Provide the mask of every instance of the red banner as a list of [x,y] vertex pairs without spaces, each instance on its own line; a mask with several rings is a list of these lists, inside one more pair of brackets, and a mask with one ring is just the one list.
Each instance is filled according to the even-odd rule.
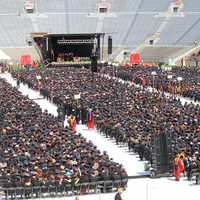
[[31,56],[29,55],[22,55],[21,58],[20,63],[21,61],[21,65],[27,65],[31,64]]
[[140,54],[138,53],[131,53],[130,56],[130,62],[132,65],[136,65],[140,64]]

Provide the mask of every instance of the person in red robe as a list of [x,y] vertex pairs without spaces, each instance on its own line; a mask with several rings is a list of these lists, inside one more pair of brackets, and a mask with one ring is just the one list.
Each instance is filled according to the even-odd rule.
[[180,173],[181,175],[180,171],[178,163],[179,163],[180,156],[181,155],[177,154],[175,160],[174,158],[173,171],[173,175],[175,176],[175,180],[178,181],[180,180]]
[[174,177],[175,175],[175,180],[178,181],[180,180],[180,177],[181,173],[184,173],[184,166],[183,155],[177,154],[177,155],[174,161],[173,172]]
[[145,79],[143,78],[141,78],[141,83],[143,91],[144,90],[146,86],[147,83]]
[[135,85],[136,85],[134,80],[131,81],[131,86],[135,87]]
[[163,83],[161,83],[160,86],[160,95],[163,96],[164,96],[164,92]]
[[178,162],[180,173],[183,173],[184,175],[185,169],[184,161],[185,157],[182,153],[180,156],[179,163]]
[[37,66],[37,65],[34,61],[32,64],[32,68],[36,68]]
[[77,125],[75,116],[71,115],[70,116],[68,119],[68,122],[71,129],[74,135],[76,132],[76,125]]
[[87,125],[88,129],[93,129],[94,127],[94,117],[93,113],[91,109],[89,109],[87,116]]

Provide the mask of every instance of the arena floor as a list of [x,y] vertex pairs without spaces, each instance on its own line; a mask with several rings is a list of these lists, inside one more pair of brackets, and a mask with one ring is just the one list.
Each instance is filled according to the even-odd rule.
[[[129,180],[127,190],[123,194],[123,200],[132,200],[136,199],[145,200],[155,200],[159,199],[166,200],[173,199],[179,197],[181,200],[196,199],[199,194],[200,196],[200,185],[195,185],[195,181],[188,182],[185,177],[182,177],[180,182],[174,181],[174,178],[165,178],[153,179],[145,178],[135,179]],[[143,175],[148,173],[144,171],[144,162],[139,161],[139,159],[137,155],[129,153],[127,147],[120,147],[115,145],[114,141],[108,140],[103,136],[99,134],[96,130],[88,130],[84,125],[77,125],[78,132],[82,134],[87,139],[92,141],[101,151],[107,151],[108,155],[116,162],[122,163],[127,171],[129,176],[138,175]],[[40,105],[43,110],[47,110],[54,115],[57,115],[57,107],[50,102],[40,96],[39,92],[34,91],[30,89],[26,86],[21,83],[19,89],[24,95],[28,95],[29,98],[32,99]],[[113,200],[115,194],[99,194],[97,195],[89,195],[81,196],[79,200]],[[0,75],[0,77],[4,78],[10,83],[14,86],[16,86],[16,81],[12,78],[10,74],[6,73]],[[181,98],[182,103],[190,102],[188,99]],[[60,199],[65,199],[72,200],[76,197],[59,198]],[[49,200],[48,197],[44,199]]]

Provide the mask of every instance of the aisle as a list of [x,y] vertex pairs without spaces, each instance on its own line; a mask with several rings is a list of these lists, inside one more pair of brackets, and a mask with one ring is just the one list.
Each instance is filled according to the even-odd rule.
[[[38,91],[35,91],[27,87],[29,86],[22,84],[21,83],[18,89],[22,94],[29,97],[30,99],[34,99],[35,102],[41,107],[43,111],[46,110],[50,113],[56,116],[58,115],[57,110],[57,106],[56,106],[48,101],[42,97]],[[5,74],[0,74],[0,77],[6,79],[13,87],[17,87],[17,81],[13,79],[9,73],[3,73]]]
[[106,151],[111,158],[113,158],[114,161],[122,164],[125,168],[129,176],[136,176],[148,174],[148,172],[145,172],[144,169],[144,162],[140,161],[138,155],[128,152],[128,148],[126,147],[120,147],[115,144],[115,142],[110,140],[111,139],[106,138],[98,133],[96,129],[90,130],[84,125],[78,125],[77,129],[87,140],[91,140],[97,147],[99,149],[102,151]]

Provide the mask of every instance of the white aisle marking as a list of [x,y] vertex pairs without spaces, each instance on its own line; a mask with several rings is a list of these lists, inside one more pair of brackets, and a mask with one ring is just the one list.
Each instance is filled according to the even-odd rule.
[[125,168],[129,176],[138,175],[143,175],[148,173],[146,172],[144,172],[144,162],[143,162],[139,160],[139,156],[135,155],[131,155],[128,151],[128,147],[124,148],[119,147],[112,142],[112,141],[107,138],[106,138],[98,133],[96,129],[88,130],[88,128],[84,125],[78,125],[77,128],[78,132],[80,132],[87,140],[91,140],[97,147],[99,149],[102,151],[106,151],[111,158],[113,158],[114,161],[119,163],[123,165]]
[[[23,95],[27,96],[31,99],[35,99],[34,101],[41,107],[43,111],[46,110],[55,116],[59,115],[57,113],[57,106],[56,106],[48,101],[49,100],[43,99],[37,100],[37,98],[43,98],[38,91],[35,91],[27,87],[29,86],[22,84],[20,84],[20,87],[18,89]],[[9,73],[4,73],[6,74],[1,74],[0,77],[5,79],[14,87],[18,86],[17,85],[16,80],[13,79]]]

